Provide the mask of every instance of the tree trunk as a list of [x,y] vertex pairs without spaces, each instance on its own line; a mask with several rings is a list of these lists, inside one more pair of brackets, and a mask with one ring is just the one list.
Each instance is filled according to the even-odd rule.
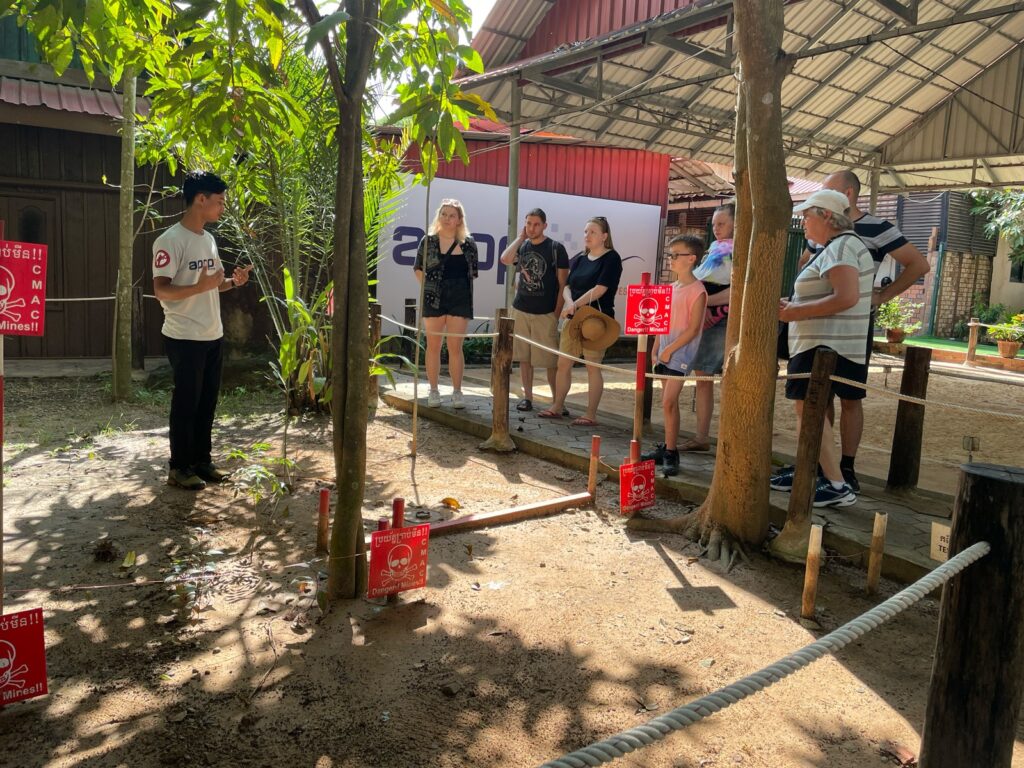
[[135,138],[136,82],[134,68],[126,65],[122,79],[122,114],[121,161],[119,207],[119,254],[114,319],[112,396],[115,401],[127,400],[131,395],[131,340],[134,222]]
[[739,101],[737,132],[737,160],[748,164],[737,169],[739,198],[728,337],[737,341],[727,356],[721,401],[719,436],[714,478],[702,511],[709,524],[722,528],[742,542],[760,543],[767,533],[772,421],[777,366],[776,343],[779,291],[791,205],[786,177],[781,127],[781,86],[788,68],[781,46],[783,23],[782,0],[736,0],[734,5],[740,66]]
[[377,36],[371,29],[379,14],[376,1],[346,0],[347,22],[343,71],[335,67],[331,79],[339,109],[337,179],[333,253],[335,304],[332,335],[332,400],[333,446],[337,484],[337,498],[330,542],[327,594],[331,601],[358,597],[366,588],[365,534],[362,519],[366,455],[367,401],[369,369],[368,276],[363,208],[362,145],[363,98]]

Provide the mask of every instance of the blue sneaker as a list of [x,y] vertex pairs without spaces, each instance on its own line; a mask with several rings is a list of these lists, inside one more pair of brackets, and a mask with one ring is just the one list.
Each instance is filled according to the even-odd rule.
[[779,471],[771,476],[770,481],[770,487],[774,490],[788,492],[792,490],[795,468],[791,466],[784,467]]
[[857,497],[848,484],[844,483],[839,489],[834,488],[831,482],[827,480],[821,480],[817,486],[813,502],[813,507],[845,507],[853,504],[857,501]]

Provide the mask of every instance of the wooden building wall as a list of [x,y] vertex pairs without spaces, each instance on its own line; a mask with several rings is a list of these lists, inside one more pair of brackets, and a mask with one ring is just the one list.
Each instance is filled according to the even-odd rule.
[[[45,335],[41,337],[4,337],[4,354],[10,357],[51,358],[107,357],[111,354],[114,301],[60,302],[51,299],[112,296],[115,290],[118,256],[118,189],[111,185],[119,183],[120,137],[0,123],[0,218],[6,222],[6,239],[43,242],[48,246]],[[251,290],[226,293],[221,297],[228,341],[246,345],[265,338],[266,325],[255,284]],[[152,295],[152,276],[149,266],[152,244],[159,232],[145,231],[135,240],[133,274],[137,282],[141,276],[144,293]],[[163,355],[161,335],[162,312],[156,300],[143,300],[146,355]],[[173,217],[183,209],[180,199],[163,204],[161,212]],[[136,186],[150,183],[152,170],[136,174]],[[246,329],[246,339],[229,333],[229,327]],[[157,184],[170,183],[164,177]]]

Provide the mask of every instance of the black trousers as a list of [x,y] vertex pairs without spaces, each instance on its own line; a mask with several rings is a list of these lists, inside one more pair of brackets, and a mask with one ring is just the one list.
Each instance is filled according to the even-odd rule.
[[195,465],[211,461],[211,435],[220,386],[222,363],[222,339],[210,341],[179,340],[164,336],[165,350],[173,371],[173,388],[169,420],[170,452],[170,469],[186,469]]

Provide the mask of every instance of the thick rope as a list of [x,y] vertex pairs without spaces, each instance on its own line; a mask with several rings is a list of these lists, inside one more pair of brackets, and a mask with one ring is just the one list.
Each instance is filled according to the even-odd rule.
[[834,653],[902,612],[989,552],[991,548],[987,542],[980,542],[971,546],[897,594],[834,631],[788,656],[732,684],[638,726],[544,764],[541,768],[581,768],[601,765],[662,739],[672,732],[686,727],[762,690],[812,663],[828,653]]

